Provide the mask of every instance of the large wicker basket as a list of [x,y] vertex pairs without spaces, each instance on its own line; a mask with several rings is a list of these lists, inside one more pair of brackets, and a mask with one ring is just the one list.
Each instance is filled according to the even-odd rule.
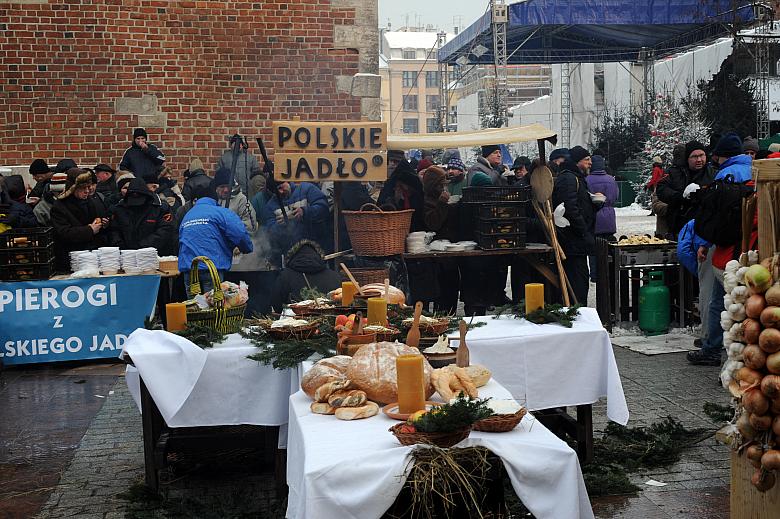
[[243,324],[246,303],[229,308],[224,308],[224,294],[221,288],[221,281],[217,270],[214,264],[208,257],[199,256],[194,258],[191,265],[189,295],[191,299],[201,293],[199,274],[199,264],[203,263],[207,268],[214,287],[214,295],[213,299],[215,308],[187,313],[187,322],[208,327],[222,334],[236,333],[240,330]]
[[[385,211],[373,204],[364,204],[359,211],[342,211],[354,253],[359,256],[366,256],[377,257],[403,254],[405,250],[405,241],[410,229],[412,216],[415,211],[411,209],[398,211]],[[376,210],[363,211],[366,206],[372,207]]]
[[389,279],[389,269],[385,268],[384,269],[376,268],[357,268],[353,267],[350,270],[356,280],[361,286],[376,283],[384,283],[384,279]]
[[388,429],[398,440],[402,445],[407,446],[418,444],[424,444],[433,445],[444,448],[450,448],[469,436],[472,427],[466,427],[466,428],[451,432],[437,432],[433,433],[419,432],[402,432],[400,429],[406,424],[400,423]]

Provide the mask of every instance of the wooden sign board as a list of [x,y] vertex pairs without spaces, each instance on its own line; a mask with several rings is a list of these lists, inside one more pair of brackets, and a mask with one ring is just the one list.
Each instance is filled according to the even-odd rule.
[[310,182],[329,181],[384,181],[387,177],[386,155],[387,143],[387,123],[366,121],[358,122],[324,122],[272,121],[275,171],[274,178],[278,181]]

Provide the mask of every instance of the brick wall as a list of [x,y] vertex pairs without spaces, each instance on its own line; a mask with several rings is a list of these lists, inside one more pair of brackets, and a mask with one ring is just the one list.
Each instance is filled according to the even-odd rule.
[[[372,72],[371,41],[376,41],[376,0],[302,0],[249,2],[154,0],[0,0],[0,164],[27,164],[40,156],[52,162],[67,156],[86,166],[104,162],[117,165],[136,126],[146,126],[150,141],[159,145],[176,172],[186,169],[190,156],[197,156],[210,168],[227,146],[227,136],[235,132],[270,139],[270,120],[299,116],[305,120],[358,120],[372,104],[343,90],[344,80],[359,72]],[[339,33],[352,34],[351,27],[366,32],[368,47],[361,48],[339,41]]]

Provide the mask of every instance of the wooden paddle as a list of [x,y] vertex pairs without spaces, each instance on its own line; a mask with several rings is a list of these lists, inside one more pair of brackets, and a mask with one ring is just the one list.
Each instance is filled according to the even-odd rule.
[[363,318],[361,310],[356,312],[355,322],[353,325],[354,335],[361,335],[363,332]]
[[411,347],[419,348],[419,344],[421,336],[419,327],[419,323],[422,311],[422,302],[418,301],[415,305],[414,316],[412,326],[409,331],[406,338],[406,344]]
[[348,268],[344,263],[339,264],[341,267],[347,275],[351,282],[355,285],[356,289],[359,294],[363,295],[363,290],[356,280],[353,275]]
[[464,368],[470,366],[470,353],[465,339],[468,328],[467,324],[464,320],[460,320],[459,325],[459,331],[460,339],[456,354],[456,366]]

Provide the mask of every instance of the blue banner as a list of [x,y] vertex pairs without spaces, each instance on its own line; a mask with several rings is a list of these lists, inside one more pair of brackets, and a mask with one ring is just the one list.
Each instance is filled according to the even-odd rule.
[[161,278],[156,275],[139,276],[112,276],[93,278],[0,283],[0,356],[6,365],[118,357],[125,340],[136,328],[143,327],[145,318],[153,313]]

